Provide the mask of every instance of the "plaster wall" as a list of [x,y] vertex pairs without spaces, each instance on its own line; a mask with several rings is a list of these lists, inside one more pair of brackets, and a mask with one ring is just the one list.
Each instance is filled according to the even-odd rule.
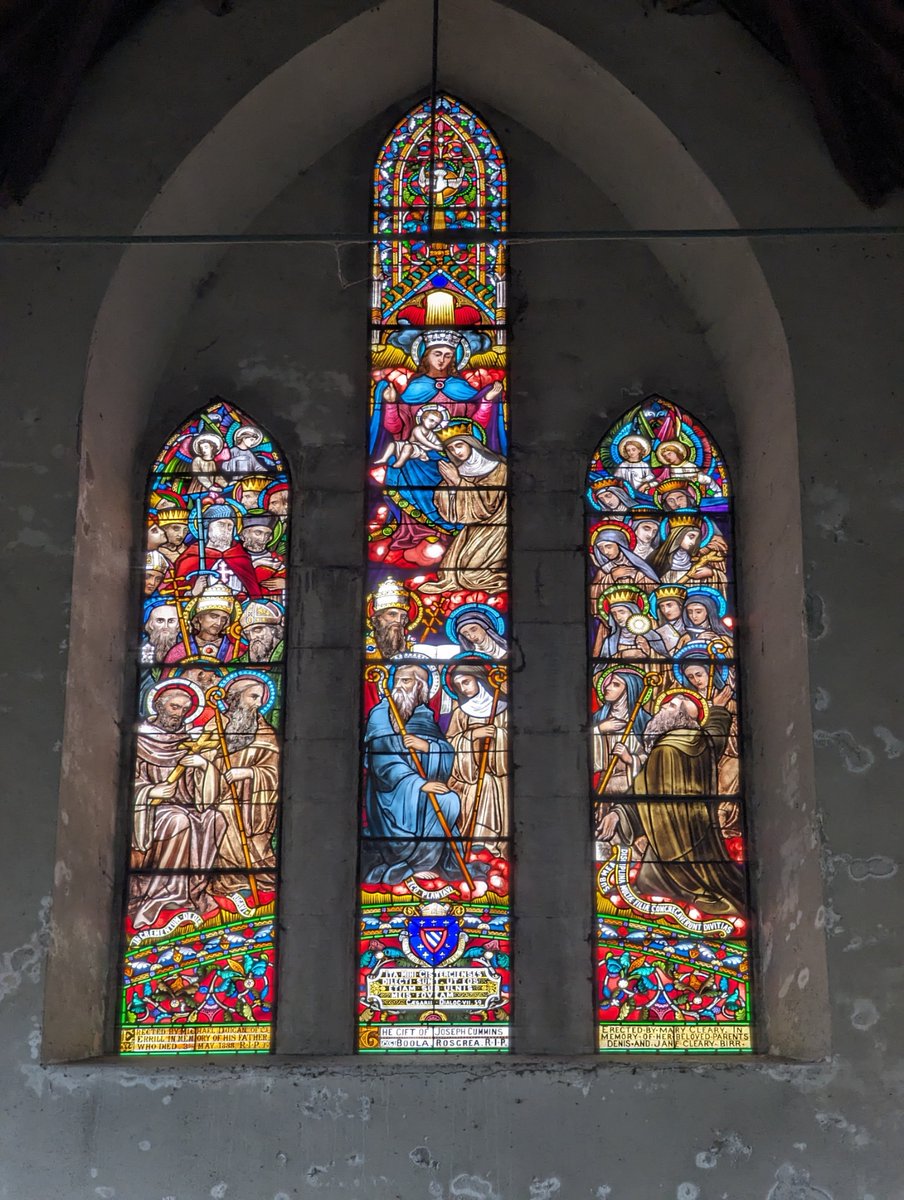
[[[378,1064],[344,1059],[349,928],[317,933],[353,875],[333,810],[356,769],[330,746],[314,747],[317,723],[354,724],[356,696],[347,647],[359,620],[360,440],[367,263],[356,249],[238,247],[186,272],[182,247],[157,255],[149,276],[195,280],[167,339],[152,334],[131,395],[111,388],[98,412],[115,430],[128,412],[141,429],[120,449],[123,484],[105,527],[126,548],[133,540],[134,462],[186,411],[220,390],[268,422],[298,463],[304,508],[298,530],[297,733],[289,752],[304,789],[290,799],[286,854],[304,867],[287,885],[284,988],[302,997],[281,1032],[286,1052],[305,1050],[305,1029],[319,1019],[321,1057],[239,1065],[41,1065],[41,1015],[51,887],[66,892],[68,863],[54,853],[73,522],[77,522],[77,425],[94,316],[120,260],[118,249],[0,249],[8,409],[1,543],[9,556],[4,681],[5,877],[11,897],[0,916],[0,1059],[6,1077],[0,1195],[146,1198],[303,1197],[310,1190],[385,1198],[738,1197],[796,1200],[900,1195],[896,1142],[900,1085],[900,829],[893,810],[904,723],[894,705],[895,587],[904,489],[888,446],[900,430],[900,243],[876,237],[757,242],[756,253],[788,339],[798,425],[773,430],[777,454],[800,435],[818,814],[824,838],[781,859],[784,873],[821,862],[825,902],[778,914],[770,945],[788,947],[801,925],[827,937],[830,979],[828,1055],[821,1062],[588,1061],[587,954],[572,937],[586,911],[586,883],[570,854],[584,841],[583,606],[578,486],[586,457],[605,425],[636,397],[658,387],[705,418],[731,457],[740,455],[757,413],[736,410],[737,381],[676,272],[643,244],[524,245],[513,252],[518,463],[516,601],[526,664],[518,699],[531,723],[519,753],[519,837],[529,853],[554,795],[560,822],[533,861],[522,858],[523,944],[545,955],[545,972],[520,980],[530,1060]],[[186,152],[257,80],[362,7],[248,4],[218,23],[187,3],[165,5],[96,72],[56,159],[28,205],[3,219],[8,230],[130,230]],[[744,224],[777,220],[866,224],[873,220],[834,177],[800,100],[777,69],[725,18],[679,21],[621,0],[599,14],[580,4],[531,14],[616,71],[687,144]],[[365,104],[370,119],[306,166],[253,220],[253,229],[362,227],[366,216],[369,160],[383,127],[410,98],[397,90]],[[609,192],[500,109],[488,112],[510,155],[515,219],[524,227],[625,227]],[[806,1013],[811,981],[805,963],[782,973],[772,1001]],[[53,982],[75,1014],[99,1003],[89,977],[57,970]],[[79,699],[82,737],[123,707],[107,688]],[[796,503],[797,480],[790,476],[747,508],[746,521],[769,523],[769,507]],[[95,864],[102,890],[111,888],[110,828],[98,820]],[[128,638],[114,628],[95,650],[114,679]],[[530,894],[532,876],[572,862],[557,896]],[[103,954],[106,932],[87,911],[73,944]],[[167,59],[174,69],[153,121],[139,117]],[[107,586],[103,556],[84,563],[100,594]],[[697,264],[718,274],[719,249],[696,249]],[[325,1006],[310,986],[312,961],[332,998]],[[780,709],[787,681],[773,665],[768,677]],[[108,380],[130,374],[109,345]],[[717,93],[705,104],[700,85],[718,68]],[[408,36],[427,50],[425,26],[408,21]],[[336,860],[323,871],[320,834]],[[743,147],[761,148],[757,172]],[[782,603],[785,579],[769,580]]]

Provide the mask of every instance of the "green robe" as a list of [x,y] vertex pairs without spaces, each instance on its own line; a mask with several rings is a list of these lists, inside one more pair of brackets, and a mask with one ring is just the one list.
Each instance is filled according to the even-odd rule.
[[744,880],[742,867],[729,857],[718,823],[717,764],[730,731],[731,715],[726,709],[713,707],[704,728],[666,732],[656,741],[645,765],[634,780],[632,790],[637,802],[617,805],[620,839],[629,845],[642,836],[648,839],[635,885],[641,894],[662,896],[684,904],[692,904],[709,914],[739,913],[744,911]]

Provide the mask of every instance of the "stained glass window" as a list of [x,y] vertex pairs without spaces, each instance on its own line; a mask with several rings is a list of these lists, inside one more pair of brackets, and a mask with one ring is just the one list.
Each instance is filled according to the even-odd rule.
[[362,796],[360,827],[359,1049],[366,1052],[502,1051],[509,1046],[510,979],[509,604],[506,352],[505,167],[499,145],[483,121],[457,99],[441,94],[409,111],[388,136],[375,165],[369,433]]
[[143,595],[135,623],[140,633],[138,695],[130,799],[130,838],[126,885],[120,1013],[120,1049],[123,1054],[250,1052],[271,1050],[276,983],[275,938],[289,484],[281,454],[266,432],[230,405],[217,399],[171,435],[150,471],[146,499]]
[[732,507],[728,470],[712,438],[695,419],[662,396],[651,396],[616,423],[604,438],[591,463],[586,494],[591,683],[592,801],[596,890],[596,1004],[599,1049],[611,1051],[742,1051],[751,1049],[748,924],[743,778],[740,771]]

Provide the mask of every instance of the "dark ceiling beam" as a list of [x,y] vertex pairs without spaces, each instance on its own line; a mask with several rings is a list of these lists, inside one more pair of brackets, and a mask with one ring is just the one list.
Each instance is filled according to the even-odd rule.
[[837,168],[858,196],[872,207],[881,203],[893,191],[904,186],[904,7],[899,0],[722,0],[723,6],[744,25],[778,58],[794,71],[806,91],[827,146]]
[[[904,184],[904,0],[718,0],[797,76],[809,96],[818,123],[836,166],[860,198],[873,207]],[[0,204],[23,199],[44,168],[86,71],[94,61],[152,7],[158,0],[0,0]],[[691,16],[712,13],[717,0],[657,0],[677,15]],[[197,0],[213,14],[229,12],[232,0]]]

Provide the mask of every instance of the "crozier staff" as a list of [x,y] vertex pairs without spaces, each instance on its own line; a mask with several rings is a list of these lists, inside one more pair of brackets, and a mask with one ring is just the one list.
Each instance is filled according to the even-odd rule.
[[446,681],[458,699],[446,734],[456,753],[450,781],[462,800],[461,824],[468,844],[485,847],[498,857],[504,855],[508,816],[508,785],[509,763],[508,737],[509,723],[508,703],[500,688],[501,680],[491,680],[490,669],[485,664],[465,662],[448,668]]
[[366,882],[399,883],[412,875],[458,880],[466,878],[463,848],[459,837],[460,797],[449,784],[455,750],[443,735],[428,704],[431,675],[427,668],[411,661],[395,668],[388,685],[390,689],[368,715],[364,738],[367,779],[365,795],[366,828],[362,848]]

